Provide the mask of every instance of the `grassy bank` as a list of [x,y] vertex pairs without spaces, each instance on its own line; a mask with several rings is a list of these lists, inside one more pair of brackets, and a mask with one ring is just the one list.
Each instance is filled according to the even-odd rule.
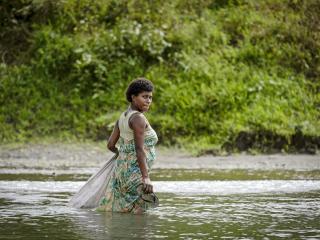
[[278,0],[256,1],[247,0],[211,1],[113,1],[109,0],[97,1],[82,0],[60,1],[15,1],[1,2],[0,52],[1,56],[0,75],[0,142],[4,143],[29,140],[35,138],[82,139],[101,140],[107,138],[115,121],[127,105],[124,95],[127,84],[138,76],[144,76],[155,82],[154,102],[148,118],[158,133],[162,144],[182,146],[197,152],[218,154],[222,151],[257,151],[261,152],[280,151],[292,152],[296,151],[315,153],[320,147],[320,67],[319,2],[314,0]]

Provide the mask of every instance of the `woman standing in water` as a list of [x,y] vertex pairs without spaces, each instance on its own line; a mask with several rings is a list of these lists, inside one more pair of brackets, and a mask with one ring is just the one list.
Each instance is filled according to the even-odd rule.
[[[126,97],[129,104],[128,109],[121,114],[119,119],[116,123],[112,133],[108,141],[108,149],[117,154],[95,174],[89,180],[71,200],[71,205],[78,207],[92,207],[98,203],[96,210],[100,211],[129,212],[137,214],[141,214],[151,207],[156,207],[158,204],[158,198],[153,192],[153,186],[149,176],[149,172],[155,159],[155,149],[154,147],[158,140],[156,132],[152,128],[143,113],[148,111],[152,102],[153,84],[148,80],[144,78],[138,78],[130,83],[126,92]],[[90,192],[90,188],[96,189],[96,193]]]

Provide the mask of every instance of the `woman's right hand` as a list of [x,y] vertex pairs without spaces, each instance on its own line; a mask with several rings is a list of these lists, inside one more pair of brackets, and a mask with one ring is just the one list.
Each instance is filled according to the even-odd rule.
[[144,193],[153,193],[153,186],[149,177],[145,178],[142,179],[143,183],[143,189]]

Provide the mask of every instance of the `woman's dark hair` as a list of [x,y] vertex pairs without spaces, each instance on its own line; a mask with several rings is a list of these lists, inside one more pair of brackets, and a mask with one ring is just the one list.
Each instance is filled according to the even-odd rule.
[[140,95],[138,94],[145,91],[148,92],[152,92],[154,87],[153,86],[152,82],[147,79],[143,78],[138,78],[134,80],[129,84],[129,85],[126,92],[126,97],[128,102],[132,102],[132,95],[136,95],[134,96]]

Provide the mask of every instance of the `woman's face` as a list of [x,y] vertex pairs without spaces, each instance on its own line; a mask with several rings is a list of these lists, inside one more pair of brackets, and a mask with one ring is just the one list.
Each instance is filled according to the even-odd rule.
[[148,111],[150,106],[152,102],[152,92],[148,92],[144,91],[140,93],[137,96],[133,95],[132,96],[132,102],[137,109],[142,112],[144,112]]

